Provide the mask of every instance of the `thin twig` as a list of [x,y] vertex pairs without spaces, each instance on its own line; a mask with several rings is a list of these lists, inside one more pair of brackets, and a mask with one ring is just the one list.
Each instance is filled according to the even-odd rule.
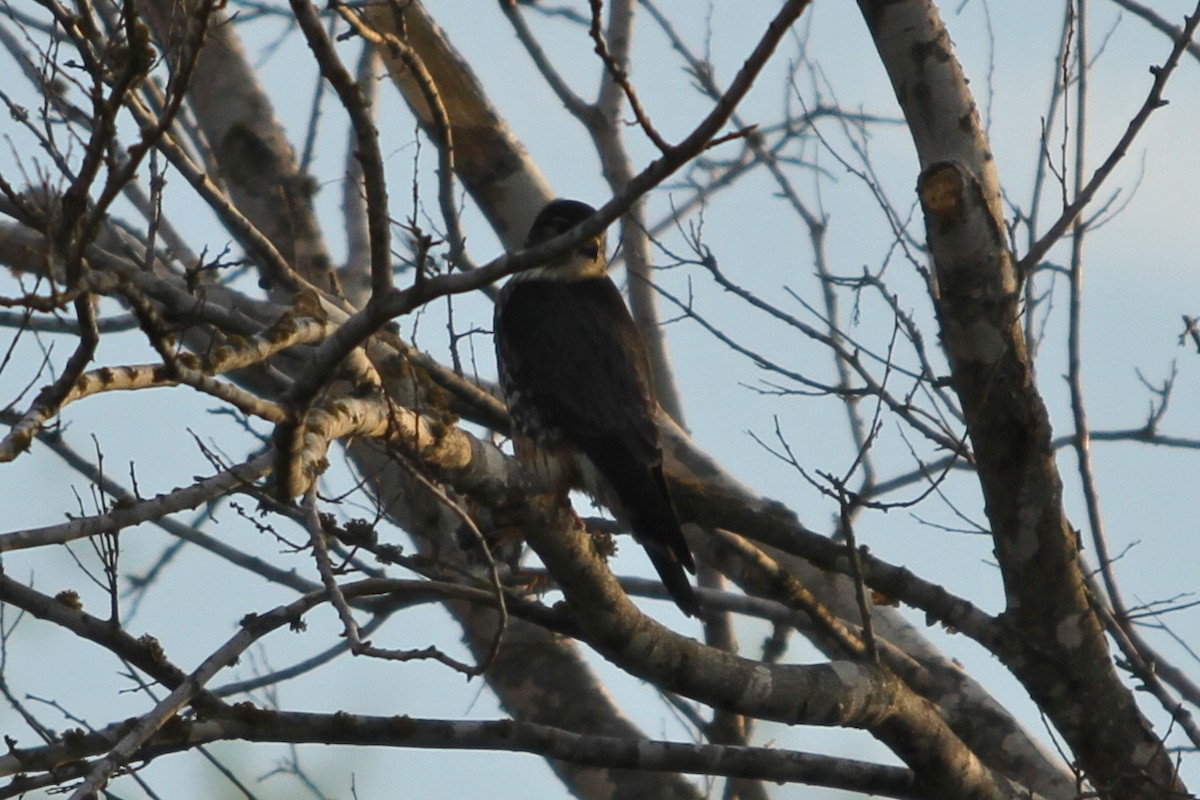
[[347,113],[355,136],[357,147],[356,155],[362,166],[362,176],[366,199],[369,242],[372,295],[382,295],[393,287],[387,190],[382,156],[374,121],[354,79],[342,64],[312,4],[306,0],[291,0],[291,8],[324,76],[334,89]]
[[1164,64],[1150,69],[1154,79],[1150,90],[1140,109],[1130,121],[1124,133],[1115,145],[1108,156],[1044,235],[1034,243],[1017,264],[1017,275],[1026,275],[1035,266],[1069,229],[1126,154],[1152,114],[1167,103],[1163,96],[1166,85],[1194,37],[1200,22],[1200,2],[1190,16],[1185,18],[1185,24]]
[[591,11],[591,23],[588,32],[594,43],[594,50],[604,63],[613,82],[622,89],[639,125],[647,136],[663,154],[669,153],[673,148],[654,127],[643,107],[636,91],[630,81],[627,69],[610,51],[602,31],[601,13],[603,8],[603,0],[589,0]]

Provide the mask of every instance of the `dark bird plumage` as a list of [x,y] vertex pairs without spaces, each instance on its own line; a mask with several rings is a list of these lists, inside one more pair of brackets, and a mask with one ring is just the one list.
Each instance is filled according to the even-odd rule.
[[[576,453],[589,492],[613,511],[643,545],[669,593],[686,615],[699,616],[699,601],[684,571],[695,572],[694,560],[684,539],[663,473],[661,444],[654,418],[657,409],[649,361],[642,338],[616,286],[608,277],[603,233],[555,261],[513,276],[500,293],[496,305],[494,331],[501,382],[517,432],[544,446],[568,446]],[[578,201],[554,200],[535,218],[526,246],[540,244],[572,228],[595,212],[593,208]]]

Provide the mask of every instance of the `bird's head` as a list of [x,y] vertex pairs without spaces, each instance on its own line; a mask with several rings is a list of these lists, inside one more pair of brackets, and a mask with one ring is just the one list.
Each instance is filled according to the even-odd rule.
[[[517,278],[566,281],[571,281],[604,276],[607,270],[606,243],[606,234],[602,232],[597,236],[580,243],[562,256],[543,265],[519,274]],[[576,200],[556,199],[543,208],[534,221],[526,240],[525,247],[532,247],[550,240],[574,227],[592,215],[596,209],[585,203]]]

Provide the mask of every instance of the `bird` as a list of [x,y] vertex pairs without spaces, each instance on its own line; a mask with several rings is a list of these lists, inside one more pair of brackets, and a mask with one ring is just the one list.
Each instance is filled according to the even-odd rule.
[[[500,382],[516,432],[548,450],[567,448],[573,455],[586,492],[610,510],[644,548],[670,596],[687,616],[700,617],[700,602],[684,570],[695,574],[695,562],[687,543],[664,476],[662,448],[655,416],[658,407],[645,343],[619,291],[607,273],[606,237],[603,231],[553,261],[513,275],[497,295],[494,317],[494,335]],[[567,231],[593,215],[596,209],[578,200],[556,199],[545,206],[533,221],[525,247],[537,246]]]

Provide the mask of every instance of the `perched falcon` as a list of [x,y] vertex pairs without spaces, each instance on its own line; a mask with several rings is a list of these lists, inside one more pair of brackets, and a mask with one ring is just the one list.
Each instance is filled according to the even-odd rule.
[[[494,332],[501,383],[517,432],[548,448],[567,446],[575,456],[586,490],[612,511],[644,547],[668,591],[684,614],[699,616],[699,601],[683,569],[695,573],[695,564],[685,540],[664,479],[660,440],[654,418],[657,407],[646,348],[616,285],[608,278],[603,232],[557,260],[513,276],[499,294],[495,308]],[[534,221],[525,246],[546,242],[592,216],[595,209],[579,201],[558,199],[546,206]]]

